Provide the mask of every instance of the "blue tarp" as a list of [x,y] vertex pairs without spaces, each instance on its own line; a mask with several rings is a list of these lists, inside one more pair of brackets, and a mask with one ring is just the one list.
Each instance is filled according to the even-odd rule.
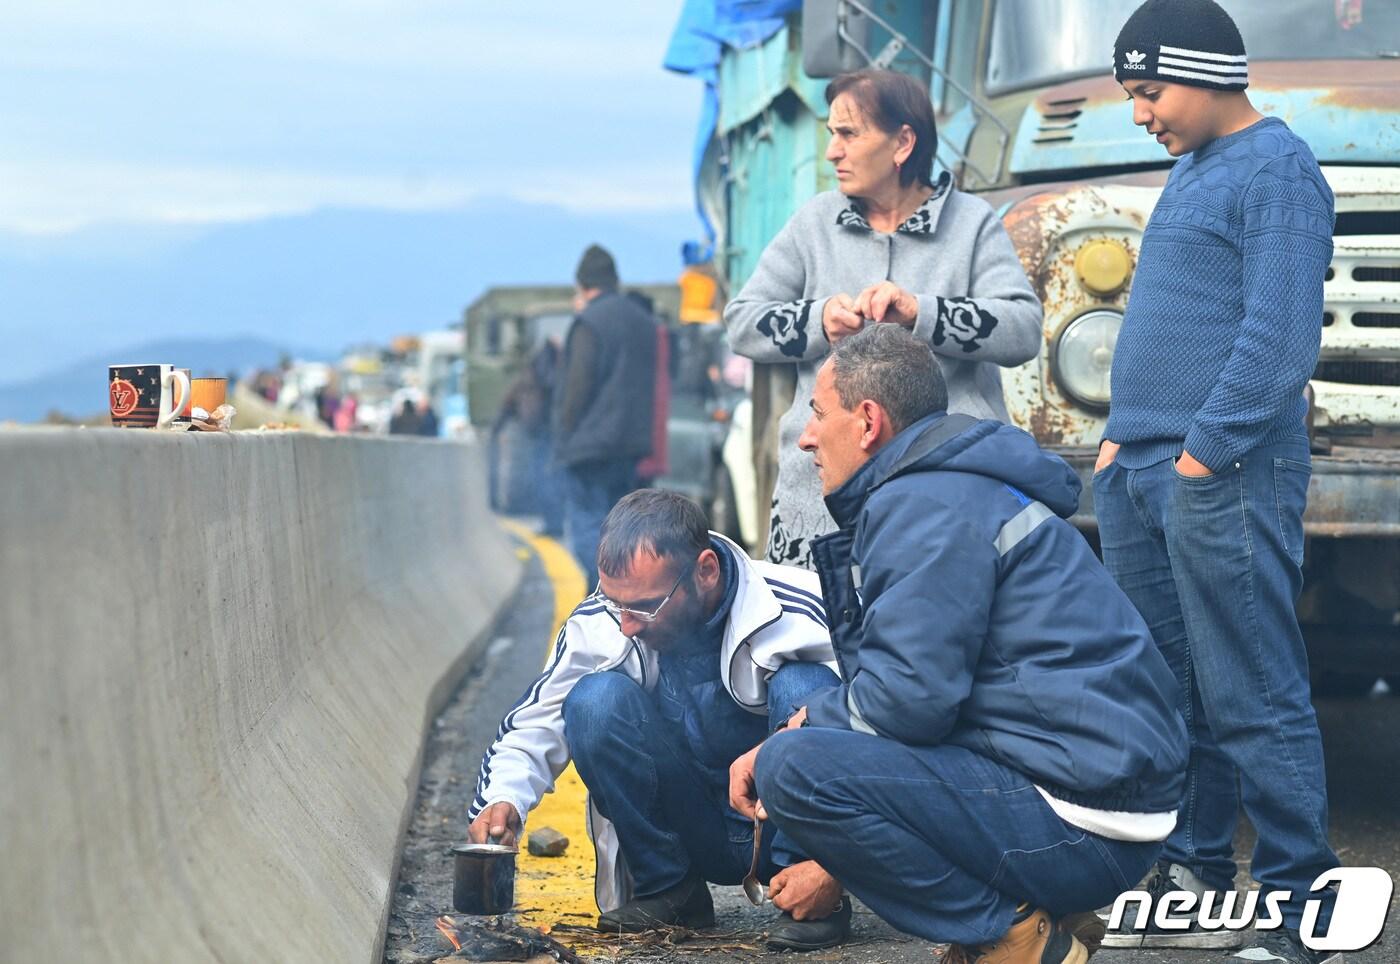
[[714,227],[700,202],[698,189],[700,168],[706,150],[715,132],[719,112],[718,89],[718,69],[724,46],[741,49],[764,42],[784,26],[787,14],[801,10],[802,0],[685,0],[663,62],[666,69],[700,78],[705,85],[696,140],[693,152],[693,180],[696,186],[696,209],[706,234],[707,261],[712,256],[716,236]]

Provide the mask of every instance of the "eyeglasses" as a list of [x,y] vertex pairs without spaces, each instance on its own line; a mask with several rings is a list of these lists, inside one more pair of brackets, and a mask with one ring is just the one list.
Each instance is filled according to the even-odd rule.
[[596,590],[603,606],[610,614],[619,620],[624,614],[644,623],[651,623],[657,620],[662,610],[695,566],[695,562],[691,561],[682,571],[671,589],[654,611],[648,612],[621,606],[603,594],[600,589]]

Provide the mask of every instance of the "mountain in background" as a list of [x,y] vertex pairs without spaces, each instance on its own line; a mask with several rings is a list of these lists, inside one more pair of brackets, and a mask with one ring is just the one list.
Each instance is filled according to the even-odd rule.
[[192,376],[240,374],[259,367],[274,368],[284,354],[300,360],[330,360],[327,353],[295,348],[255,338],[202,340],[180,339],[159,340],[121,349],[110,356],[93,356],[24,382],[0,386],[0,421],[32,422],[41,420],[53,410],[78,419],[105,412],[108,408],[107,379],[109,364],[146,363],[168,363],[191,370]]
[[[47,376],[61,382],[84,364],[101,383],[107,363],[132,360],[132,347],[162,342],[289,345],[335,357],[347,344],[386,343],[394,335],[439,328],[460,320],[462,310],[487,287],[509,284],[570,283],[581,250],[597,241],[613,251],[623,283],[663,282],[680,274],[680,244],[698,233],[694,215],[682,210],[645,215],[581,213],[550,205],[494,199],[452,209],[421,212],[338,209],[218,226],[105,226],[62,236],[34,237],[0,233],[0,388],[19,388]],[[0,407],[0,418],[12,417],[10,403]],[[177,361],[174,355],[135,360]]]

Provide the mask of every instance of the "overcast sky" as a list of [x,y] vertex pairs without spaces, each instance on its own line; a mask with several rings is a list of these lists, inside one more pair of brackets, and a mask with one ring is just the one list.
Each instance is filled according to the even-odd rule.
[[54,235],[101,222],[219,223],[342,205],[414,210],[453,206],[481,195],[551,201],[590,211],[682,210],[690,204],[689,156],[701,95],[699,81],[666,73],[659,67],[680,1],[579,3],[575,0],[291,0],[205,0],[0,0],[0,230]]

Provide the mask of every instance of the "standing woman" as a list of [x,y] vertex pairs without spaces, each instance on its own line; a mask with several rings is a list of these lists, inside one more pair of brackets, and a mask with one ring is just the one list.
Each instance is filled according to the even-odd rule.
[[872,322],[899,323],[930,342],[947,380],[950,411],[1008,420],[998,366],[1014,367],[1038,356],[1043,312],[1000,220],[985,201],[955,189],[946,171],[935,182],[932,172],[937,141],[933,109],[927,92],[914,78],[898,72],[872,69],[839,75],[826,88],[831,138],[825,156],[835,167],[839,190],[819,194],[800,208],[763,252],[753,275],[724,313],[731,349],[758,362],[796,364],[798,376],[795,400],[780,422],[779,465],[767,553],[769,561],[811,567],[810,540],[836,528],[823,503],[818,477],[810,457],[798,449],[797,440],[808,417],[816,370],[834,343]]

